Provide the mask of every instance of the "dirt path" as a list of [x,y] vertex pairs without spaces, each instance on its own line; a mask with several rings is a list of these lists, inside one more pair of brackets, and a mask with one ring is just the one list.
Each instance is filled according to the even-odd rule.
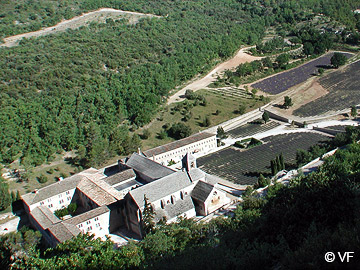
[[247,62],[251,62],[255,60],[261,59],[263,57],[256,57],[250,55],[244,52],[253,47],[248,47],[240,49],[234,57],[218,65],[205,76],[192,82],[170,97],[167,102],[168,105],[175,102],[178,102],[184,99],[182,96],[184,96],[186,90],[190,89],[196,91],[207,87],[211,83],[215,81],[217,76],[221,73],[228,69],[232,69],[236,67],[240,64]]
[[85,25],[90,22],[97,20],[105,21],[107,18],[111,18],[118,17],[126,15],[130,15],[129,19],[129,23],[135,23],[142,17],[155,17],[159,18],[162,16],[156,16],[158,15],[140,13],[113,9],[111,8],[101,8],[101,9],[80,15],[68,20],[65,20],[53,26],[41,29],[41,30],[26,33],[13,36],[7,37],[3,39],[4,43],[0,45],[2,47],[9,47],[16,46],[21,39],[24,38],[37,37],[64,31],[68,29],[75,29]]

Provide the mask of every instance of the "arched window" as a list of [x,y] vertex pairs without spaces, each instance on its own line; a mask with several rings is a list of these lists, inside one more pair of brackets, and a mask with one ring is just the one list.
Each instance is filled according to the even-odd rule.
[[180,191],[180,197],[183,201],[184,198],[184,195],[182,191]]
[[171,196],[171,203],[174,204],[175,202],[174,196],[172,194]]
[[164,209],[165,204],[163,200],[161,200],[160,205],[161,203],[161,208]]

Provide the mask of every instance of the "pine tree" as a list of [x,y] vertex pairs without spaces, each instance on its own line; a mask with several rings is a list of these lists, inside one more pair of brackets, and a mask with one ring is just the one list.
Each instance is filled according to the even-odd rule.
[[14,191],[11,191],[11,202],[15,202],[16,200],[16,195]]
[[16,201],[21,200],[21,196],[19,190],[17,190],[16,197]]
[[143,230],[145,234],[148,234],[154,232],[155,224],[153,220],[155,213],[152,205],[148,200],[148,199],[145,194],[144,197],[144,209],[142,213],[143,226]]
[[11,203],[11,195],[10,195],[7,183],[3,182],[0,178],[0,210],[3,210],[7,208]]
[[283,155],[282,152],[279,156],[280,163],[281,167],[281,170],[284,170],[285,168],[285,164]]

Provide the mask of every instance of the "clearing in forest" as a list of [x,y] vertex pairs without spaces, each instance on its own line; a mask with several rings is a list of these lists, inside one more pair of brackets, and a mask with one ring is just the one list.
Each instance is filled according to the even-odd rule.
[[104,22],[108,19],[128,19],[130,24],[133,24],[139,21],[140,18],[147,17],[155,17],[159,18],[162,16],[156,16],[158,15],[140,13],[113,9],[111,8],[101,8],[101,9],[80,15],[68,20],[65,20],[59,23],[54,26],[48,27],[37,31],[31,32],[26,33],[13,36],[7,37],[3,39],[4,43],[0,45],[4,47],[11,47],[17,45],[22,38],[26,38],[37,37],[56,33],[57,32],[63,32],[69,29],[75,29],[88,24],[92,22]]

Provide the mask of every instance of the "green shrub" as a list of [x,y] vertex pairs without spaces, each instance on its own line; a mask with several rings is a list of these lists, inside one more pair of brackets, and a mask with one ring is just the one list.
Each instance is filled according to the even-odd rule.
[[70,215],[73,215],[77,209],[77,204],[75,203],[70,203],[67,208],[68,211]]
[[234,144],[235,147],[240,148],[245,148],[245,147],[240,141],[236,141]]
[[39,183],[46,183],[48,180],[46,176],[42,175],[41,174],[38,178],[37,176],[37,179]]

